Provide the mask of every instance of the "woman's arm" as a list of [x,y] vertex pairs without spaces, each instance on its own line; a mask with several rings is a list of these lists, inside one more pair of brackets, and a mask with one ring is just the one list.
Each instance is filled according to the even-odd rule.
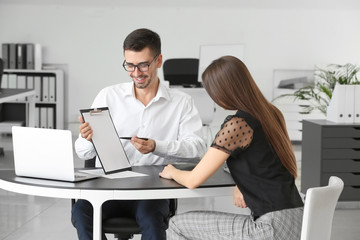
[[209,149],[202,159],[192,171],[184,171],[177,169],[171,165],[166,166],[163,171],[159,173],[159,176],[169,179],[173,179],[180,184],[188,188],[192,189],[197,187],[206,181],[211,175],[215,173],[218,168],[229,158],[229,154],[215,148],[211,147]]

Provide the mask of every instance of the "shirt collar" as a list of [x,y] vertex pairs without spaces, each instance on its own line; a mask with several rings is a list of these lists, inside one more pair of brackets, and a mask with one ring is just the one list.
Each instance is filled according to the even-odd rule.
[[[166,86],[166,85],[161,82],[163,81],[160,81],[159,87],[156,96],[154,97],[154,101],[156,101],[160,99],[161,98],[163,98],[167,100],[171,100],[170,99],[169,89]],[[128,82],[128,86],[126,88],[126,90],[124,96],[127,97],[131,97],[135,98],[135,87],[133,82],[129,83]]]
[[154,100],[156,101],[161,98],[163,98],[167,100],[171,100],[170,99],[169,89],[160,81],[160,82],[157,94],[156,95]]

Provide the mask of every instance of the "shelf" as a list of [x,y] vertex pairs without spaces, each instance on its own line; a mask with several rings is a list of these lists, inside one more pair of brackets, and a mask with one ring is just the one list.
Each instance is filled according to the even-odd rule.
[[[7,90],[34,89],[35,93],[35,100],[31,102],[35,103],[35,118],[34,127],[40,127],[64,129],[64,74],[62,70],[58,69],[48,69],[39,71],[35,70],[17,69],[5,69],[4,71],[2,83],[2,88]],[[10,116],[12,111],[7,111],[1,115],[0,121],[16,121],[25,122],[25,126],[29,126],[28,117],[29,112],[27,106],[29,102],[27,98],[19,96],[17,99],[12,99],[5,103],[3,108],[13,108],[17,106],[14,104],[25,105],[24,109],[18,112],[24,113],[24,116],[20,119],[15,119]],[[8,126],[1,129],[9,129],[8,123],[4,125]]]

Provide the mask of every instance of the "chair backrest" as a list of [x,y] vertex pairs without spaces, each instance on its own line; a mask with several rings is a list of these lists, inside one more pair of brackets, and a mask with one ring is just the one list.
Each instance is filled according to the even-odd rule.
[[166,59],[163,65],[164,80],[169,81],[170,85],[179,85],[193,87],[198,87],[202,84],[198,80],[199,59],[195,58],[175,58],[171,59]]
[[328,186],[321,187],[309,188],[306,193],[305,200],[303,220],[302,225],[301,240],[330,240],[332,225],[333,217],[338,199],[343,189],[344,185],[343,181],[339,178],[331,175]]

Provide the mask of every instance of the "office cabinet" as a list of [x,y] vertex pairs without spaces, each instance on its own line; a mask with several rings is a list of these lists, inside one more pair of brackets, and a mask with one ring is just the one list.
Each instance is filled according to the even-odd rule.
[[[1,85],[2,88],[22,88],[35,89],[35,127],[48,128],[53,128],[64,129],[64,76],[63,71],[59,69],[49,70],[43,70],[39,71],[35,70],[20,70],[6,69],[5,68]],[[27,108],[28,98],[22,98],[11,102],[3,103],[0,110],[0,132],[6,133],[11,131],[11,127],[15,125],[28,125],[28,110]]]
[[330,176],[337,176],[344,180],[344,189],[339,200],[346,201],[360,201],[360,124],[335,123],[330,121],[322,120],[303,120],[303,127],[301,185],[301,191],[305,193],[308,188],[328,185],[327,184]]

